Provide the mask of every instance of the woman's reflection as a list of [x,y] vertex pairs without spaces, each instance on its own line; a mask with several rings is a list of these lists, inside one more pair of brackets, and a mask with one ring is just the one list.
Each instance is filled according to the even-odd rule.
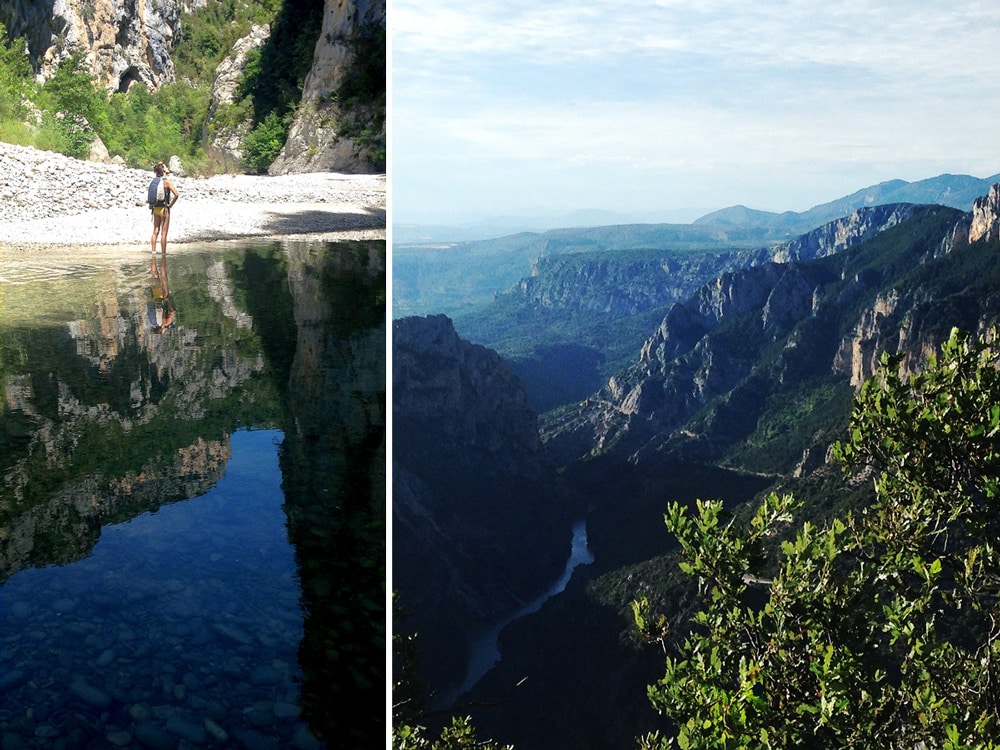
[[158,334],[163,332],[173,323],[176,311],[168,284],[167,271],[167,260],[166,253],[162,253],[159,266],[157,262],[156,255],[154,252],[151,256],[151,285],[150,298],[147,303],[147,316],[151,331]]

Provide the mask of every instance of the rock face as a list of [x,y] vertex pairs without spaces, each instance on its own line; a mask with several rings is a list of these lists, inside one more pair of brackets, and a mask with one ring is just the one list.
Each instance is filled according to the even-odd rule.
[[[727,272],[704,285],[690,298],[672,306],[654,333],[647,339],[636,362],[611,378],[605,388],[574,408],[546,417],[543,429],[547,445],[560,464],[603,454],[633,462],[698,441],[700,455],[709,458],[754,430],[770,399],[790,385],[838,375],[856,388],[871,376],[883,350],[904,354],[903,369],[917,370],[953,325],[975,331],[994,316],[994,295],[980,301],[973,295],[951,291],[940,271],[920,284],[903,279],[935,259],[940,240],[963,214],[940,206],[896,206],[860,211],[784,246],[776,256],[788,260]],[[942,269],[948,269],[950,258],[936,258]],[[816,258],[793,263],[795,257]]]
[[75,51],[83,51],[94,75],[110,91],[126,91],[132,82],[139,81],[152,90],[175,79],[171,52],[180,29],[181,13],[206,4],[204,0],[39,0],[8,0],[0,5],[0,20],[14,37],[25,37],[33,64],[43,79],[49,78],[61,62]]
[[[386,0],[326,0],[321,34],[315,48],[312,68],[304,81],[302,99],[281,154],[269,168],[270,174],[280,174],[321,171],[336,171],[354,173],[374,173],[378,171],[371,155],[354,139],[342,137],[339,124],[343,114],[330,96],[342,83],[352,61],[351,39],[363,28],[372,24],[386,24]],[[384,125],[381,137],[384,143]]]
[[249,34],[236,42],[232,52],[216,68],[208,117],[209,126],[205,133],[205,147],[207,152],[221,161],[227,168],[237,165],[242,158],[242,141],[252,127],[252,117],[230,126],[220,126],[216,124],[215,117],[220,108],[234,103],[236,90],[247,63],[248,53],[259,48],[268,40],[270,29],[268,25],[254,25]]
[[776,248],[773,259],[777,262],[786,262],[807,260],[827,256],[864,242],[880,232],[893,227],[912,216],[917,207],[913,204],[888,204],[872,207],[859,208],[847,216],[828,223]]
[[543,590],[557,577],[569,551],[571,515],[568,501],[540,445],[535,414],[529,409],[523,390],[496,353],[460,339],[446,316],[400,319],[393,322],[393,584],[410,616],[406,628],[420,633],[428,654],[429,681],[440,686],[463,678],[466,640],[477,630],[508,615]]
[[1000,183],[995,183],[990,188],[987,194],[976,199],[973,204],[972,210],[956,223],[952,230],[942,241],[938,254],[946,254],[956,249],[981,240],[993,241],[1000,237]]
[[1000,184],[994,184],[987,195],[976,200],[973,206],[969,232],[969,243],[983,239],[990,241],[1000,238]]

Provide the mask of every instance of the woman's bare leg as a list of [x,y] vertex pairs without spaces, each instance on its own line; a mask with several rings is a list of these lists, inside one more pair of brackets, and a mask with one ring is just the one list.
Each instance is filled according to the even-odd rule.
[[165,209],[163,213],[161,224],[161,243],[162,253],[165,254],[167,246],[167,236],[170,218],[169,209]]

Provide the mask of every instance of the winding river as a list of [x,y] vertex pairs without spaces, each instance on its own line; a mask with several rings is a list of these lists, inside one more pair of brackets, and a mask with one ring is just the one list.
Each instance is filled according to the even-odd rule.
[[501,659],[499,640],[500,634],[507,625],[523,617],[538,611],[546,601],[564,591],[577,567],[592,563],[595,559],[588,546],[586,520],[580,520],[574,524],[570,554],[562,575],[540,595],[481,635],[472,639],[469,645],[468,667],[463,683],[441,696],[441,704],[447,707],[452,706],[459,697],[473,688]]

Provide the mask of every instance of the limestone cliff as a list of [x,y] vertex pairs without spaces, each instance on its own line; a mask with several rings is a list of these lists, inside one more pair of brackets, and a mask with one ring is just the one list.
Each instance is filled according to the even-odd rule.
[[973,204],[972,209],[956,223],[952,230],[943,240],[939,249],[939,254],[946,254],[956,249],[981,240],[991,241],[1000,238],[1000,182],[991,186],[987,194],[976,199]]
[[[316,44],[312,67],[304,82],[301,100],[282,152],[269,169],[270,175],[322,171],[335,171],[353,173],[374,173],[385,168],[377,164],[378,158],[356,137],[343,135],[345,117],[371,117],[374,113],[358,112],[348,115],[332,96],[343,83],[354,61],[353,41],[364,29],[380,24],[384,27],[386,16],[386,0],[326,0],[321,34]],[[383,120],[381,134],[371,134],[384,144],[385,133]]]
[[460,339],[446,316],[400,319],[393,322],[393,583],[410,615],[409,628],[419,631],[428,651],[435,654],[429,675],[440,686],[463,678],[465,641],[477,630],[507,615],[547,587],[557,576],[569,550],[571,514],[559,481],[540,446],[536,417],[527,404],[523,390],[496,353]]
[[265,44],[270,34],[270,27],[266,25],[254,25],[249,34],[236,42],[232,51],[217,66],[213,83],[208,118],[208,125],[205,129],[203,143],[206,151],[228,168],[237,166],[243,157],[242,142],[253,126],[251,117],[232,123],[228,121],[232,118],[222,118],[222,125],[215,118],[220,109],[235,102],[238,85],[246,67],[250,53]]
[[[611,378],[603,389],[576,407],[546,416],[543,425],[546,444],[560,463],[602,455],[639,463],[655,453],[696,445],[701,457],[713,457],[756,429],[758,420],[781,405],[774,394],[806,382],[847,382],[855,388],[872,375],[882,351],[901,352],[905,371],[918,370],[953,325],[976,332],[996,317],[996,293],[981,299],[967,289],[963,263],[989,263],[974,247],[961,263],[953,257],[935,258],[935,249],[962,213],[939,206],[905,206],[858,213],[784,246],[785,263],[770,263],[722,274],[684,301],[673,305],[642,348],[638,360]],[[804,255],[816,260],[790,262]]]
[[75,51],[82,51],[98,81],[110,91],[126,91],[132,82],[139,81],[152,90],[175,79],[171,51],[180,32],[181,14],[204,4],[206,0],[27,0],[5,0],[0,6],[0,19],[13,37],[25,37],[33,65],[43,79],[49,78],[61,62]]

